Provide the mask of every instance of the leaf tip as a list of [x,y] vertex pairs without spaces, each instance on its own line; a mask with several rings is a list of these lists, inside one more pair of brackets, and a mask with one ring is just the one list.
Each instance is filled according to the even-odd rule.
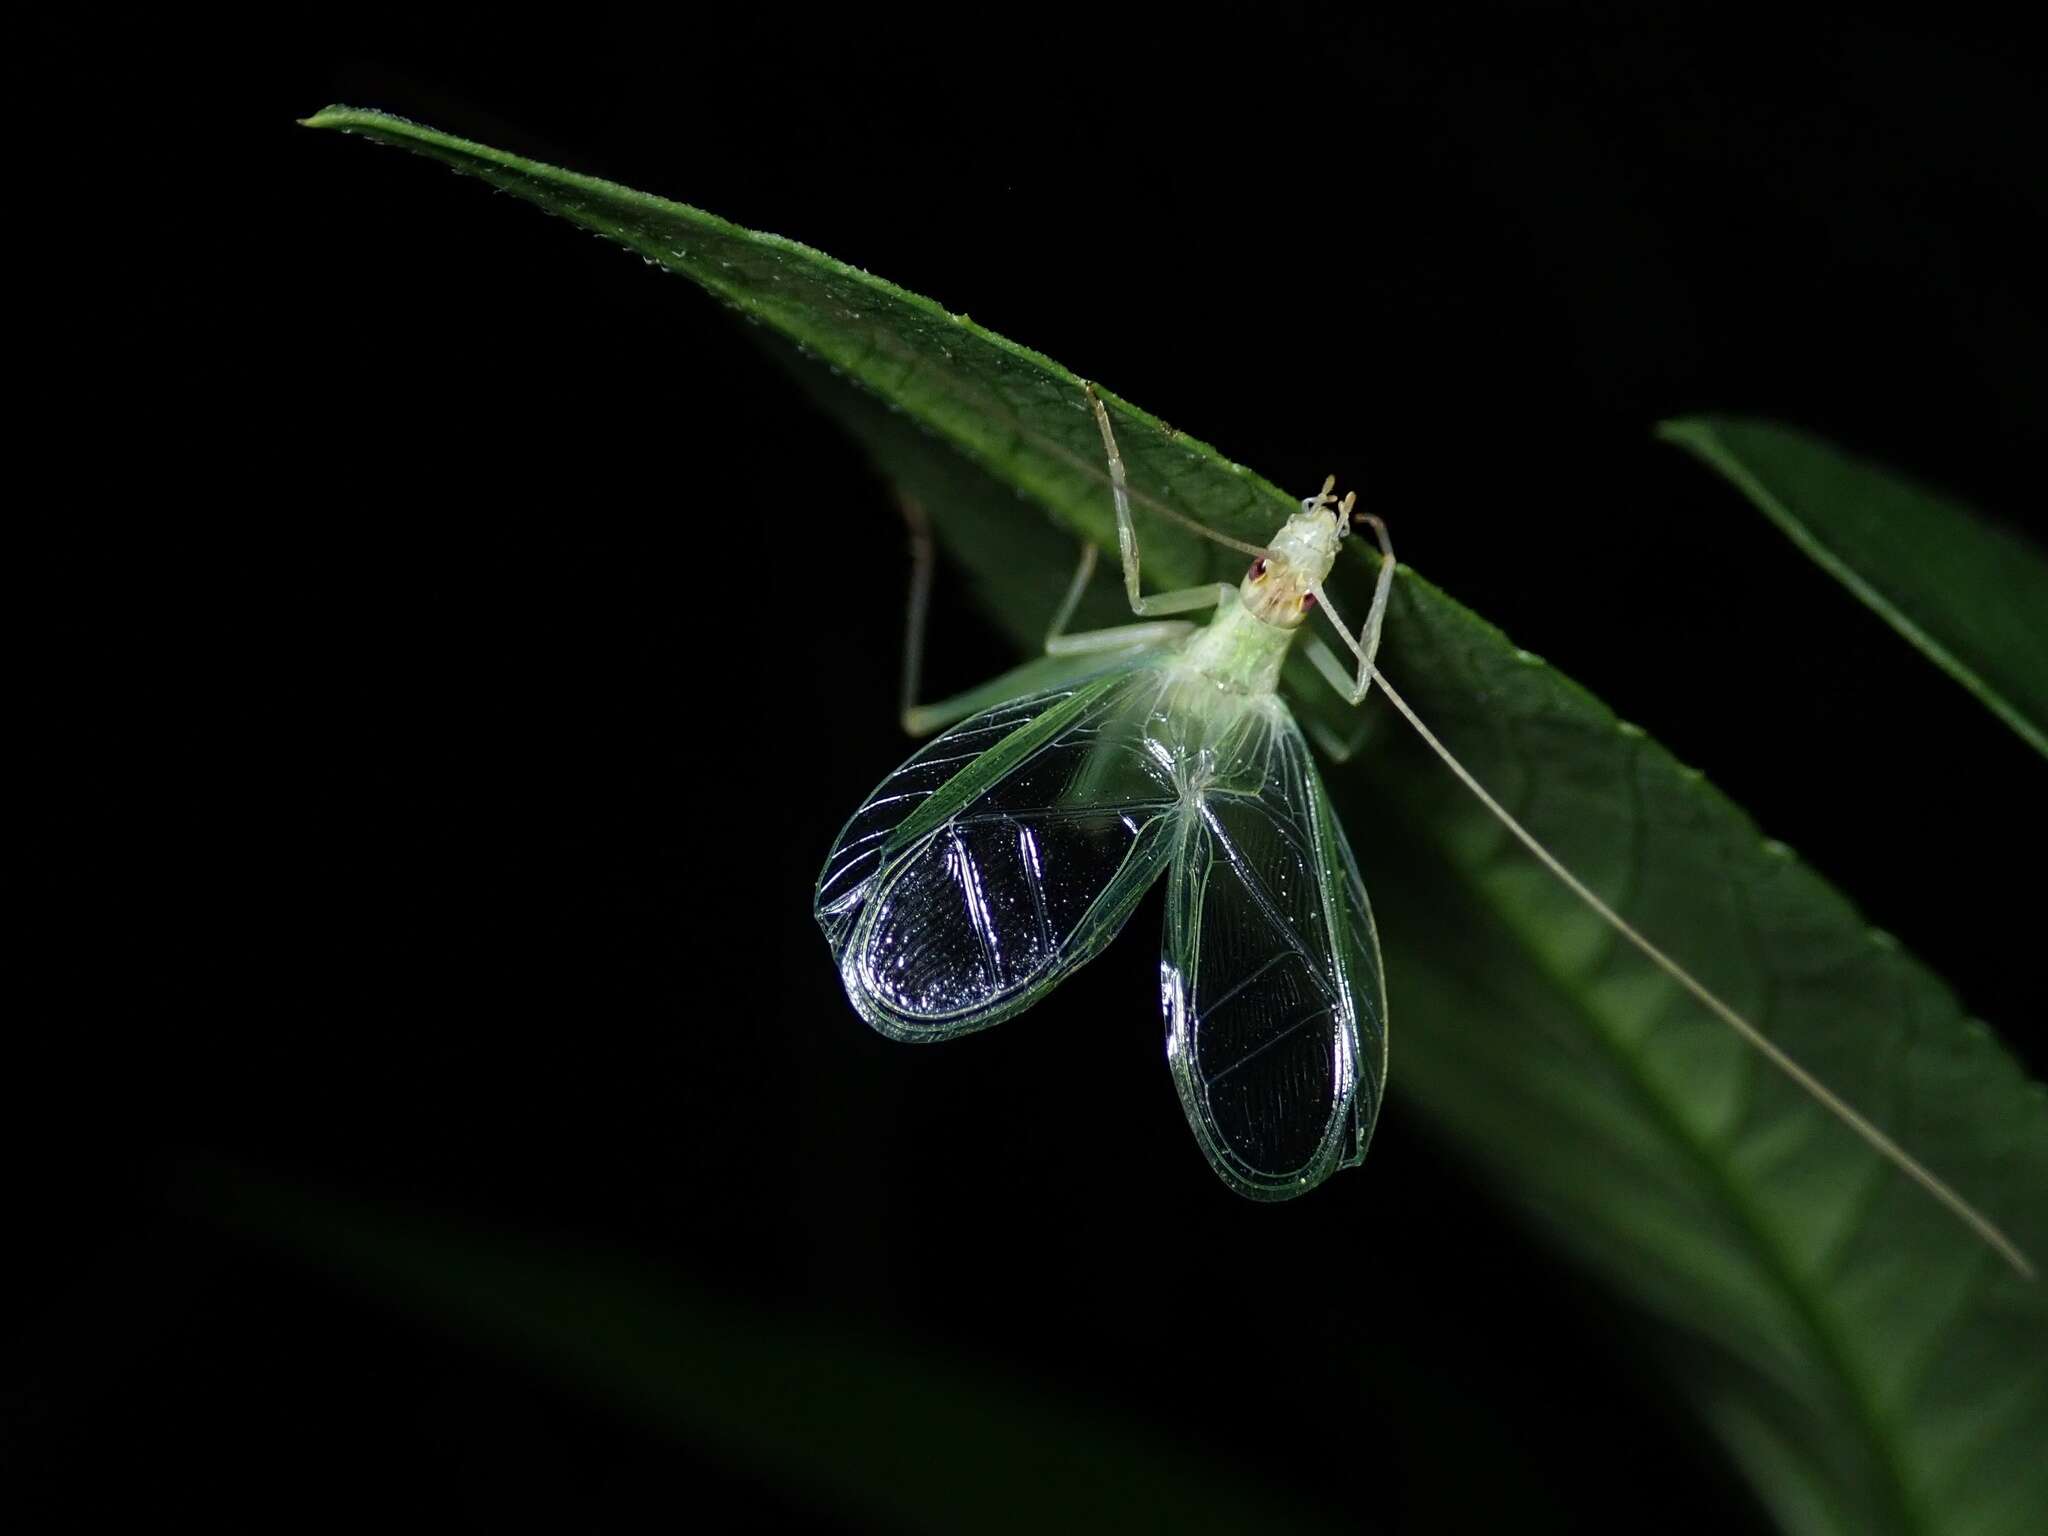
[[380,120],[386,124],[395,121],[389,115],[375,110],[358,108],[338,103],[332,103],[309,115],[295,120],[299,126],[317,129],[338,129],[345,132],[360,127],[373,125]]
[[1664,419],[1656,423],[1652,434],[1657,440],[1682,446],[1696,446],[1711,437],[1713,429],[1713,418],[1705,416],[1689,416]]

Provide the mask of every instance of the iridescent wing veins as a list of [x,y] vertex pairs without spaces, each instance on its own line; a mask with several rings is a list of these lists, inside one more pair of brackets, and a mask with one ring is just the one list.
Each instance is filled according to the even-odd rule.
[[1295,722],[1275,700],[1185,816],[1173,863],[1161,975],[1170,1061],[1188,1118],[1214,1169],[1233,1189],[1255,1199],[1279,1199],[1302,1193],[1337,1169],[1361,1162],[1377,1116],[1386,1070],[1386,1006],[1378,943],[1362,881]]
[[888,777],[851,819],[829,857],[817,887],[815,912],[835,955],[850,1000],[870,1025],[893,1038],[927,1042],[987,1027],[1027,1007],[1109,942],[1173,854],[1177,797],[1172,766],[1151,743],[1163,684],[1158,668],[1138,660],[1088,681],[1014,701],[964,722],[934,740]]

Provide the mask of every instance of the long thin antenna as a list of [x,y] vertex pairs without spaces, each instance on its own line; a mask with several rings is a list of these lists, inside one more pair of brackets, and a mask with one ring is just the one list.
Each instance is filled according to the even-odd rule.
[[2033,1280],[2036,1272],[2025,1253],[1996,1225],[1718,997],[1615,912],[1510,814],[1464,767],[1375,668],[1381,691],[1459,780],[1557,879],[1780,1071],[1951,1212],[2025,1278]]

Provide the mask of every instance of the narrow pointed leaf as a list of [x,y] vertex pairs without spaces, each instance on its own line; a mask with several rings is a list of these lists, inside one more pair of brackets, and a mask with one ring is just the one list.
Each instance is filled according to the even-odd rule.
[[1663,423],[1658,432],[1719,471],[1812,558],[2042,753],[2048,754],[2048,561],[2040,551],[1955,501],[1809,434],[1763,421],[1700,416]]
[[[2012,1273],[1939,1207],[1747,1050],[1557,885],[1383,712],[1371,751],[1328,776],[1381,911],[1393,1029],[1391,1099],[1418,1104],[1566,1250],[1660,1324],[1661,1355],[1788,1530],[1852,1533],[2033,1531],[2048,1500],[2048,1291]],[[1948,988],[1706,782],[1591,696],[1404,566],[1396,585],[1381,666],[1463,761],[1606,899],[2039,1255],[2048,1254],[2048,1100]],[[336,108],[309,120],[415,149],[615,238],[702,285],[833,369],[792,363],[887,472],[919,493],[996,618],[1027,645],[1044,622],[1074,532],[1116,551],[1099,449],[1078,382],[1058,365],[821,254],[664,200],[537,164],[380,115]],[[1107,394],[1139,497],[1148,579],[1177,586],[1235,567],[1142,508],[1163,505],[1245,539],[1262,540],[1293,503],[1284,492]],[[1373,566],[1362,549],[1333,579],[1338,603],[1361,613]],[[1326,688],[1309,689],[1297,709],[1333,724],[1348,718]],[[1355,1200],[1369,1220],[1369,1184],[1337,1184],[1328,1198]],[[1018,517],[1018,492],[1047,509],[1045,523]]]
[[[855,1514],[881,1530],[1040,1532],[1071,1522],[1081,1505],[1108,1528],[1214,1532],[1272,1529],[1335,1531],[1329,1515],[1107,1411],[993,1369],[974,1370],[877,1328],[747,1305],[691,1288],[630,1257],[461,1230],[443,1218],[305,1189],[218,1165],[189,1172],[182,1201],[214,1224],[341,1274],[462,1335],[540,1366],[572,1389],[626,1410],[683,1444],[784,1490],[793,1503]],[[691,1490],[681,1486],[677,1511],[691,1508]]]

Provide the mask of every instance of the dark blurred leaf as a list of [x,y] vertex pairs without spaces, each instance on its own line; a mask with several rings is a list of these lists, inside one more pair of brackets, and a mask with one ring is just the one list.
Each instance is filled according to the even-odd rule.
[[[2048,1498],[2048,1303],[1941,1209],[1720,1027],[1538,868],[1411,738],[1380,726],[1376,748],[1329,778],[1378,899],[1394,1014],[1421,1022],[1396,1036],[1393,1079],[1558,1242],[1665,1324],[1662,1350],[1696,1404],[1789,1529],[1848,1532],[2030,1532]],[[1381,665],[1469,767],[1612,904],[2001,1223],[2031,1253],[2048,1249],[2048,1101],[1944,985],[1702,779],[1582,690],[1404,567]],[[1077,380],[1058,365],[821,254],[655,197],[504,154],[378,114],[333,107],[308,121],[413,148],[610,237],[699,283],[825,365],[807,370],[820,395],[890,474],[920,493],[989,610],[1023,644],[1042,630],[1074,532],[1115,550],[1100,453]],[[1238,537],[1261,541],[1294,502],[1257,476],[1109,395],[1141,507],[1165,505]],[[1146,571],[1164,586],[1235,574],[1236,558],[1146,517]],[[1372,560],[1364,551],[1332,580],[1342,611],[1362,615]],[[1335,723],[1343,708],[1311,675],[1296,707]],[[1046,509],[1050,522],[1020,514],[1020,496]]]
[[[465,1233],[438,1219],[291,1187],[241,1171],[211,1167],[191,1175],[183,1196],[209,1218],[247,1237],[284,1246],[480,1341],[538,1363],[579,1388],[622,1406],[729,1464],[767,1477],[790,1501],[904,1530],[1032,1533],[1071,1528],[1216,1532],[1262,1530],[1335,1531],[1339,1526],[1312,1508],[1136,1423],[1032,1381],[1008,1379],[856,1323],[750,1307],[693,1291],[633,1259]],[[678,1488],[675,1518],[687,1524],[693,1512],[690,1489]]]
[[2048,755],[2048,561],[2026,542],[1986,522],[1970,509],[1811,435],[1768,422],[1702,416],[1662,423],[1658,431],[1722,473],[1812,558],[2037,749]]

